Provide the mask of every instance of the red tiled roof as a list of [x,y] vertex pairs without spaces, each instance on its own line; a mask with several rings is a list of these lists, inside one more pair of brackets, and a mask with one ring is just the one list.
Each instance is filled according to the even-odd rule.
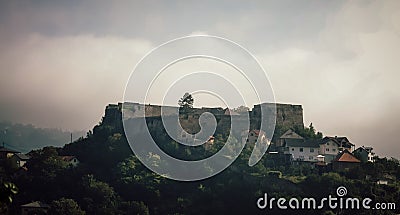
[[346,150],[344,151],[338,155],[334,161],[337,162],[345,162],[356,163],[360,163],[360,160],[359,160],[353,155],[348,151]]

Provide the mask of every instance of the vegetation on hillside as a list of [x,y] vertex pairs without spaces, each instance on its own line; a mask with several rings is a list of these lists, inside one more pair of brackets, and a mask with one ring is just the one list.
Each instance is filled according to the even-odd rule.
[[[386,174],[399,179],[400,173],[399,161],[391,159],[378,159],[376,163],[366,163],[351,171],[320,173],[310,165],[291,165],[273,160],[269,155],[265,155],[261,161],[252,167],[248,167],[248,160],[253,148],[246,147],[236,161],[220,174],[208,179],[192,182],[180,182],[167,179],[152,172],[142,165],[132,152],[122,131],[117,129],[120,125],[100,123],[87,136],[61,148],[48,147],[30,152],[31,159],[27,163],[28,172],[14,177],[10,172],[5,180],[13,182],[19,190],[17,194],[9,189],[7,196],[12,198],[12,202],[1,199],[3,207],[7,208],[10,213],[16,213],[21,205],[33,201],[41,201],[50,205],[50,213],[56,214],[217,214],[307,214],[311,211],[285,210],[274,209],[260,210],[255,202],[266,193],[272,197],[325,197],[336,192],[338,186],[348,187],[349,196],[360,197],[370,197],[375,201],[400,203],[400,184],[396,181],[388,185],[376,185],[375,180]],[[159,135],[155,138],[163,141],[163,149],[176,157],[205,156],[214,153],[222,146],[225,139],[222,135],[216,135],[214,148],[210,151],[205,151],[203,147],[183,148],[163,135]],[[73,169],[59,155],[76,155],[81,164]],[[309,138],[320,138],[312,126],[300,130],[295,131]],[[383,214],[400,213],[398,209],[389,211],[359,210],[356,214]],[[314,214],[339,213],[339,209],[332,211],[328,208],[311,212]],[[340,214],[354,214],[354,211],[340,211]]]

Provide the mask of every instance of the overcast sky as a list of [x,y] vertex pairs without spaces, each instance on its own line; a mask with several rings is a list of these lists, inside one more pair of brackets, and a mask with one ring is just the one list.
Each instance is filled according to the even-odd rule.
[[[106,1],[23,1],[0,1],[0,119],[32,124],[42,127],[55,127],[72,130],[91,129],[102,117],[106,104],[122,101],[125,84],[133,68],[143,56],[153,48],[171,39],[201,32],[226,38],[239,43],[255,55],[267,72],[278,102],[303,104],[306,125],[311,122],[326,135],[344,135],[357,145],[372,145],[379,155],[400,157],[400,144],[397,136],[400,132],[400,94],[399,90],[400,72],[400,1],[262,1],[249,3],[228,1],[202,1],[135,2],[131,1],[113,3]],[[197,106],[208,105],[205,101],[196,104]]]

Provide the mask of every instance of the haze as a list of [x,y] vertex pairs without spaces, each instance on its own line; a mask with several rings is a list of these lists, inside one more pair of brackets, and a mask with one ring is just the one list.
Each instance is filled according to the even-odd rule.
[[[310,1],[254,1],[250,3],[231,1],[191,1],[146,2],[120,1],[114,3],[107,1],[62,1],[1,1],[0,9],[0,120],[33,124],[37,126],[62,128],[72,130],[91,129],[102,117],[106,104],[121,102],[125,85],[131,71],[138,61],[153,48],[168,40],[187,35],[199,33],[220,36],[237,42],[253,53],[266,70],[274,90],[277,102],[303,104],[306,125],[311,122],[326,135],[344,135],[357,145],[373,146],[378,155],[399,157],[400,147],[398,136],[400,132],[400,96],[398,84],[400,77],[400,1]],[[207,103],[207,99],[200,99],[195,106],[212,106],[218,103]]]

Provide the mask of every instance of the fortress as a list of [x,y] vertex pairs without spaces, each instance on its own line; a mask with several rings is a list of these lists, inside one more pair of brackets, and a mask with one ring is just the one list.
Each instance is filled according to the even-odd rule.
[[[122,112],[124,107],[125,119],[130,118],[134,119],[134,118],[146,116],[146,120],[148,121],[148,125],[155,127],[162,128],[161,113],[161,108],[163,108],[163,115],[165,116],[177,114],[180,107],[152,105],[144,105],[144,104],[125,102],[127,103],[109,104],[106,108],[103,123],[115,125],[122,130]],[[264,103],[255,105],[248,113],[251,121],[251,129],[256,129],[260,124],[261,109],[266,108],[272,111],[275,104],[276,110],[276,126],[285,127],[304,127],[303,120],[303,109],[301,105],[273,103]],[[224,109],[220,107],[212,108],[204,108],[193,108],[187,113],[179,115],[179,119],[182,126],[186,130],[191,133],[196,133],[200,128],[198,122],[200,115],[205,112],[212,113],[218,122],[217,131],[230,128],[230,118],[241,114],[233,112],[226,108]]]

